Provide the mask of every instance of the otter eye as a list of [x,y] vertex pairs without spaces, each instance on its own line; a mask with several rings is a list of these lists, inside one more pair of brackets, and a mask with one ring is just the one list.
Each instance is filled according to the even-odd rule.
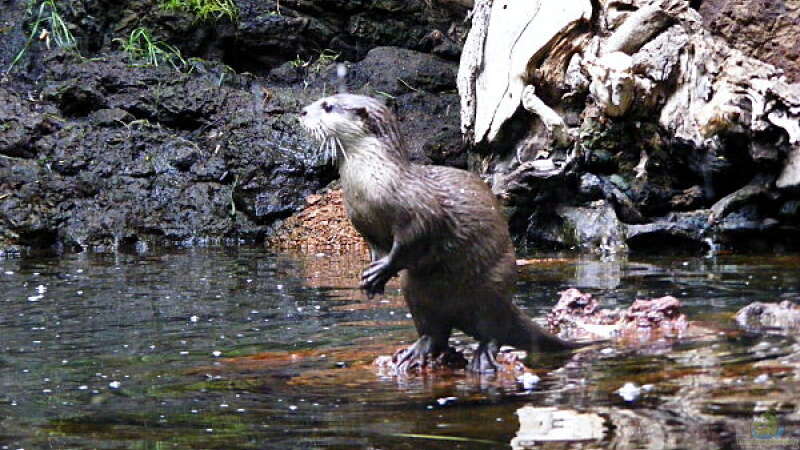
[[324,102],[321,104],[321,108],[327,113],[331,112],[333,109],[333,105],[330,104],[326,102]]

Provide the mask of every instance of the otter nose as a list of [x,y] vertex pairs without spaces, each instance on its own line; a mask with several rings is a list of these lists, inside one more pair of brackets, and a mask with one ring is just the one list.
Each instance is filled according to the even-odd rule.
[[303,117],[307,115],[307,108],[303,108],[299,114],[302,118]]

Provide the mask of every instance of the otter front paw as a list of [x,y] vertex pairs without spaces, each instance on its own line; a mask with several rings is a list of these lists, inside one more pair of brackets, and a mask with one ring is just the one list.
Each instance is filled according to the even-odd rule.
[[388,257],[383,257],[371,263],[363,273],[361,279],[360,288],[364,290],[368,298],[372,298],[377,294],[383,294],[385,285],[395,274],[395,272],[390,263]]

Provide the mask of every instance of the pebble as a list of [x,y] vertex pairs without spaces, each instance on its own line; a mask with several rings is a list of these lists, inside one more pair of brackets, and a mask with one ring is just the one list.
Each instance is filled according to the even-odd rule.
[[637,400],[641,395],[642,389],[634,383],[628,382],[616,391],[626,402],[632,402]]
[[443,397],[437,399],[437,403],[441,406],[442,406],[455,402],[457,399],[457,397]]
[[533,389],[541,380],[539,376],[529,372],[527,372],[520,376],[516,379],[522,384],[524,389],[529,390]]

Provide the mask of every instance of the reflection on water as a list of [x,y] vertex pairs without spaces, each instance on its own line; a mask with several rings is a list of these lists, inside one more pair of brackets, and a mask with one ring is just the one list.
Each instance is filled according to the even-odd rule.
[[[539,358],[534,369],[541,381],[530,389],[511,380],[460,374],[399,379],[378,375],[369,362],[416,337],[396,284],[389,286],[386,297],[368,300],[355,288],[363,262],[359,258],[279,255],[244,248],[224,250],[199,249],[141,255],[73,255],[61,258],[0,259],[0,448],[157,448],[166,447],[221,448],[493,448],[513,444],[521,449],[550,435],[540,428],[563,429],[564,420],[584,420],[601,429],[596,434],[573,436],[574,445],[625,448],[715,448],[746,447],[760,443],[790,446],[800,437],[800,349],[793,338],[745,333],[736,328],[732,313],[752,301],[800,300],[798,256],[626,260],[560,259],[519,267],[522,275],[515,300],[533,316],[543,317],[566,287],[578,287],[602,299],[607,307],[625,307],[636,298],[674,295],[684,303],[686,316],[711,332],[674,344],[657,341],[637,348],[609,347],[577,355],[568,361]],[[653,385],[633,401],[627,401],[617,392],[624,384]],[[520,421],[525,414],[529,423],[540,424],[535,434]]]

